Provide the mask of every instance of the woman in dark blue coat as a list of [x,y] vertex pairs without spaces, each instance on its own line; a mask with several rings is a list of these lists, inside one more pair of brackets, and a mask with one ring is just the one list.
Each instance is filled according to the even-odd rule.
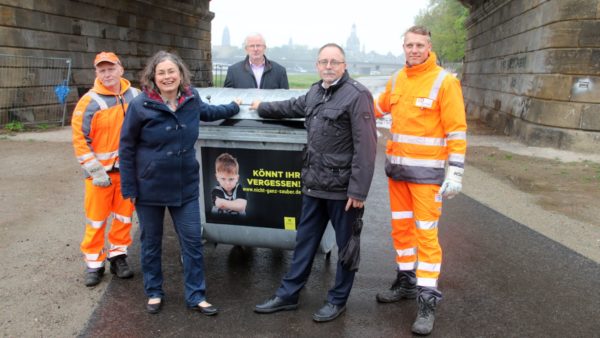
[[145,292],[148,298],[146,308],[149,313],[159,313],[164,295],[161,259],[164,212],[168,208],[178,236],[183,260],[186,307],[208,315],[217,314],[218,309],[206,301],[199,204],[199,167],[194,146],[198,138],[200,121],[212,121],[231,117],[239,112],[240,99],[226,105],[210,105],[202,102],[198,93],[191,87],[189,71],[179,56],[161,50],[148,61],[141,78],[143,93],[134,99],[127,110],[121,133],[119,150],[122,193],[124,198],[132,199],[136,207],[141,233],[141,261]]

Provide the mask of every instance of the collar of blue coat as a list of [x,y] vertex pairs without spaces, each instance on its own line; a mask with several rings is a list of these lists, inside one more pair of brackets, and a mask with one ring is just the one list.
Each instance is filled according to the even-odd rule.
[[[161,103],[166,103],[165,101],[159,92],[155,89],[151,89],[147,87],[143,87],[144,94],[145,92],[147,96],[147,97],[152,100]],[[180,104],[187,98],[193,96],[193,91],[191,86],[186,86],[188,87],[185,87],[183,92],[178,92],[177,99],[178,104]]]

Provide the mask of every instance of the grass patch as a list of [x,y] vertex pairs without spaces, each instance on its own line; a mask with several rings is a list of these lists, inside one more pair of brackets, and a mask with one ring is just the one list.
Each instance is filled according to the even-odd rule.
[[320,80],[319,75],[314,73],[302,73],[300,74],[288,74],[288,80],[290,89],[307,89],[314,83]]
[[4,129],[9,131],[12,132],[21,132],[25,130],[25,127],[23,123],[19,121],[11,121],[4,126]]

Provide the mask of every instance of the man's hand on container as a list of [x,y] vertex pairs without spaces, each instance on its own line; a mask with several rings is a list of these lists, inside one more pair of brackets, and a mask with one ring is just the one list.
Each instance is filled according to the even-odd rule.
[[250,110],[257,110],[259,105],[262,102],[259,100],[254,100],[251,104],[250,106]]
[[243,101],[242,100],[242,99],[238,97],[234,99],[233,102],[234,102],[239,106],[241,105]]
[[92,163],[85,167],[88,173],[92,178],[92,184],[96,186],[103,187],[107,187],[111,185],[111,181],[109,176],[107,175],[106,171],[100,162],[94,160]]
[[364,206],[364,201],[362,201],[349,197],[345,208],[345,211],[347,211],[351,208],[349,207],[358,208],[363,208]]
[[462,187],[462,178],[464,173],[464,169],[454,166],[448,166],[448,168],[445,179],[440,189],[439,193],[444,197],[450,199],[457,195],[461,191]]

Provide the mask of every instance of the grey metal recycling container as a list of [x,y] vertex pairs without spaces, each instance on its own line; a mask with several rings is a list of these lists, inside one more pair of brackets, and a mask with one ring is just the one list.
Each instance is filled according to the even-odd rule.
[[[296,228],[299,222],[301,207],[301,190],[300,175],[302,163],[302,150],[306,143],[306,132],[303,119],[270,120],[259,117],[257,112],[249,109],[250,103],[255,100],[266,101],[275,101],[284,100],[304,94],[306,90],[280,90],[215,88],[197,88],[203,101],[212,104],[226,104],[239,97],[243,102],[239,114],[230,119],[206,123],[201,123],[198,141],[196,145],[197,157],[201,165],[200,196],[201,219],[203,226],[203,237],[210,243],[221,243],[234,245],[292,250],[295,246]],[[238,191],[242,189],[247,201],[246,209],[242,212],[222,210],[214,206],[213,192],[218,191],[215,164],[217,157],[225,152],[236,158],[239,165]],[[321,241],[320,252],[329,253],[335,244],[335,233],[330,223]]]

